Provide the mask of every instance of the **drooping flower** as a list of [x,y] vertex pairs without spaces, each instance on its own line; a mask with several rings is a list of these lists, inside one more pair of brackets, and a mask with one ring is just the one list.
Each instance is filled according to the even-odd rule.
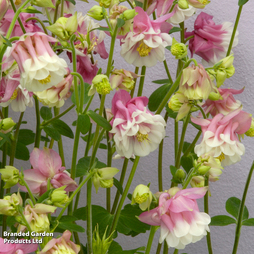
[[233,164],[241,160],[241,156],[245,153],[245,147],[239,140],[237,135],[243,134],[250,128],[251,122],[251,115],[243,111],[239,108],[225,116],[222,113],[215,115],[213,119],[204,119],[192,118],[192,122],[193,122],[201,126],[203,138],[200,144],[196,146],[194,150],[198,157],[207,153],[211,153],[214,157],[218,157],[221,161],[222,166],[225,166]]
[[57,40],[43,33],[38,32],[36,33],[32,33],[21,36],[18,42],[14,43],[10,51],[10,55],[15,59],[19,67],[20,75],[20,85],[25,88],[29,91],[35,92],[42,91],[51,87],[56,84],[60,83],[64,77],[67,73],[67,64],[65,60],[57,56],[50,46],[48,42],[55,42]]
[[0,244],[1,254],[25,254],[34,253],[34,251],[36,251],[38,247],[38,244],[36,243],[26,243],[25,239],[19,239],[18,242],[20,243],[8,243],[4,241],[8,240],[0,237]]
[[1,0],[0,3],[0,19],[1,21],[7,11],[10,5],[10,2],[7,0]]
[[153,198],[153,195],[148,186],[141,184],[139,184],[134,190],[134,191],[132,195],[132,200],[131,204],[133,204],[138,203],[141,210],[144,211],[149,208]]
[[162,193],[159,198],[159,206],[149,211],[143,213],[138,217],[141,221],[147,224],[161,227],[161,232],[159,242],[162,243],[165,239],[169,247],[179,249],[184,249],[186,245],[190,243],[194,243],[198,241],[210,231],[208,225],[210,222],[210,216],[207,214],[199,211],[196,199],[201,198],[205,195],[207,188],[194,188],[181,190],[175,187],[168,190],[168,192]]
[[146,156],[157,148],[161,141],[165,136],[165,130],[164,128],[166,124],[162,116],[158,115],[154,115],[145,107],[148,103],[148,97],[137,97],[132,99],[128,92],[124,90],[119,90],[114,96],[112,102],[112,112],[114,117],[111,121],[112,129],[110,132],[115,136],[113,136],[115,143],[117,152],[120,156],[124,156],[129,159],[133,155],[142,156]]
[[[134,8],[139,13],[134,17],[133,30],[134,31],[130,31],[122,41],[122,45],[121,54],[124,59],[130,64],[132,64],[138,67],[145,66],[150,67],[155,65],[158,61],[162,62],[165,58],[165,47],[171,45],[172,39],[168,33],[164,32],[162,32],[161,27],[165,20],[172,16],[172,14],[168,14],[153,21],[151,21],[149,17],[145,11],[139,7]],[[167,32],[171,29],[169,27]]]
[[[233,24],[229,22],[225,22],[217,26],[213,20],[213,16],[207,14],[202,11],[198,16],[194,24],[194,31],[185,33],[185,37],[195,36],[189,40],[189,48],[192,55],[195,53],[201,57],[207,62],[213,65],[226,56],[226,52],[228,48],[231,36],[233,29]],[[238,43],[238,32],[237,32],[234,40],[233,47],[235,47]]]
[[14,216],[18,215],[18,208],[19,204],[21,207],[23,202],[21,197],[18,191],[18,194],[14,193],[10,196],[6,196],[2,199],[0,199],[0,214],[3,214],[9,216]]
[[43,251],[38,252],[38,254],[55,254],[53,253],[64,254],[68,253],[71,254],[78,254],[80,250],[80,246],[78,245],[77,245],[70,240],[71,234],[71,232],[67,230],[66,230],[60,238],[50,240],[42,250]]
[[[47,182],[50,178],[50,183],[54,188],[58,188],[62,186],[66,185],[66,191],[74,191],[77,186],[76,182],[70,177],[68,172],[65,171],[65,167],[62,167],[62,162],[60,156],[56,152],[51,149],[45,148],[41,150],[35,147],[30,156],[30,161],[33,168],[31,169],[24,170],[24,179],[27,183],[33,193],[42,195],[47,189]],[[23,186],[19,187],[26,192],[26,188]]]

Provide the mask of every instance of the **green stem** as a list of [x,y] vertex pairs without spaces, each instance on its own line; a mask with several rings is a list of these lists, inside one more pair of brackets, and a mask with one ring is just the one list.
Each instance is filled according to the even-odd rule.
[[58,8],[60,4],[60,1],[58,0],[56,0],[55,11],[54,15],[54,19],[53,22],[55,23],[57,19],[57,18],[58,14],[57,16],[58,12]]
[[169,81],[169,83],[171,83],[172,85],[173,81],[172,78],[170,74],[166,60],[164,60],[163,63],[168,77]]
[[238,245],[240,237],[241,232],[242,220],[245,203],[245,202],[247,195],[248,190],[252,175],[254,168],[254,160],[253,162],[249,172],[245,185],[245,186],[242,198],[239,210],[239,212],[237,220],[237,224],[235,234],[235,238],[233,250],[232,254],[236,254],[237,252]]
[[181,137],[180,141],[177,155],[175,165],[176,168],[179,168],[180,167],[180,163],[181,155],[183,147],[185,135],[187,127],[189,122],[190,116],[190,114],[188,114],[185,120],[183,125]]
[[176,162],[178,147],[178,129],[179,131],[178,120],[177,122],[175,118],[174,123],[174,146],[175,150],[174,148],[175,152],[175,160]]
[[199,131],[196,136],[192,143],[191,143],[185,152],[183,156],[185,157],[189,156],[188,155],[194,147],[199,138],[202,133],[202,131]]
[[46,28],[44,24],[40,19],[35,17],[30,17],[32,18],[28,18],[25,22],[27,22],[31,20],[35,20],[40,23],[40,24],[42,27],[44,31],[44,33],[48,35],[47,29]]
[[[209,214],[209,191],[207,191],[204,197],[204,212],[208,214]],[[213,254],[212,248],[211,237],[210,232],[207,232],[206,238],[207,242],[208,252],[209,254]],[[206,176],[205,179],[205,186],[209,187],[209,176]]]
[[163,254],[168,254],[168,246],[166,242],[167,241],[164,241],[164,245]]
[[149,254],[151,249],[152,244],[155,233],[158,227],[154,226],[152,226],[150,230],[150,232],[147,245],[146,249],[145,254]]
[[241,14],[243,6],[244,5],[240,6],[239,7],[238,11],[234,25],[233,31],[231,37],[228,49],[226,56],[229,56],[230,55],[234,40],[237,29]]
[[178,249],[175,249],[173,254],[178,254]]
[[64,4],[65,0],[61,0],[61,13],[60,14],[62,18],[64,15]]
[[130,0],[127,0],[127,1],[133,10],[135,8],[132,4]]
[[[125,158],[124,161],[121,172],[120,180],[119,181],[122,187],[126,173],[129,160],[130,159]],[[120,197],[120,193],[117,189],[117,191],[114,201],[113,206],[111,212],[111,214],[114,214],[117,207],[118,201]]]
[[140,158],[141,157],[137,156],[136,157],[133,164],[132,170],[131,170],[129,178],[127,182],[123,193],[119,203],[118,207],[114,216],[112,226],[110,232],[111,233],[115,231],[120,215],[122,207],[126,198],[131,184],[137,168],[137,166]]
[[137,96],[142,96],[143,89],[145,77],[146,70],[146,66],[142,66],[141,73],[141,75],[139,85],[138,92]]
[[39,148],[40,145],[41,133],[42,130],[40,124],[40,111],[38,98],[35,95],[34,97],[35,102],[36,118],[36,128],[35,143],[34,147]]
[[22,185],[24,185],[26,188],[28,192],[29,196],[33,203],[34,204],[36,204],[36,201],[31,191],[31,190],[28,185],[24,179],[23,175],[20,174],[20,178]]
[[202,107],[198,105],[194,105],[198,108],[199,108],[200,112],[201,112],[204,119],[208,118],[207,117]]
[[198,166],[192,168],[189,172],[185,181],[184,181],[182,189],[186,189],[187,188],[189,183],[194,175],[195,175],[196,171],[201,164],[196,165]]
[[93,250],[92,249],[92,238],[93,234],[92,229],[92,181],[90,178],[87,183],[87,240],[88,254],[92,254]]
[[[18,17],[22,10],[31,0],[26,0],[19,8],[14,15],[14,16],[8,30],[6,36],[5,36],[8,40],[10,37],[12,32],[15,25],[16,21],[18,18]],[[26,34],[26,31],[25,32]]]
[[[137,78],[134,78],[134,84],[133,88],[130,93],[131,97],[132,99],[133,97],[135,90]],[[137,74],[138,76],[139,68],[140,67],[136,67],[135,70],[135,74]]]
[[156,254],[160,254],[161,249],[162,245],[161,243],[158,243],[157,250],[156,249]]
[[[107,130],[106,134],[107,140],[107,167],[111,167],[112,163],[112,149],[109,136],[109,132]],[[110,188],[106,188],[106,207],[108,212],[110,212],[111,206],[111,190]],[[105,112],[104,113],[105,115]]]

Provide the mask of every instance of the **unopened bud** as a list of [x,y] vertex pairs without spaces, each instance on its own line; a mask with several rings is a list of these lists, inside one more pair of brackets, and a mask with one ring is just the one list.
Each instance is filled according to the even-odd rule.
[[187,46],[183,43],[178,43],[175,39],[174,37],[173,39],[171,48],[171,52],[173,56],[174,55],[176,59],[181,59],[186,56],[187,56],[188,51],[187,50]]
[[196,176],[192,177],[192,178],[190,182],[190,184],[193,188],[198,187],[204,187],[205,185],[205,180],[203,176]]
[[198,169],[198,173],[202,175],[204,175],[209,171],[211,167],[209,166],[201,165]]
[[149,209],[150,205],[152,201],[152,193],[147,185],[139,184],[135,189],[132,195],[132,200],[131,204],[135,204],[135,203],[139,204],[140,209],[143,211],[147,209]]
[[223,100],[223,98],[218,91],[216,94],[215,92],[211,92],[209,95],[208,99],[213,101],[222,100]]
[[55,8],[55,7],[52,2],[51,0],[32,0],[31,3],[33,5],[35,5],[39,7],[50,8],[56,9]]
[[51,195],[50,200],[52,205],[59,207],[63,207],[67,202],[68,204],[69,199],[68,195],[67,195],[65,190],[64,190],[66,187],[67,186],[63,186],[59,188],[54,190]]
[[167,192],[170,196],[171,199],[174,195],[175,196],[176,193],[181,190],[179,187],[173,187],[169,189],[168,188]]
[[6,183],[4,187],[5,188],[10,188],[18,183],[19,179],[19,170],[12,166],[5,166],[5,168],[4,169],[0,169],[1,177],[2,180]]
[[13,118],[6,118],[1,120],[0,121],[0,129],[4,131],[7,131],[12,129],[12,127],[14,127],[16,123],[11,119]]
[[125,10],[123,13],[123,19],[125,20],[129,20],[134,18],[137,14],[137,12],[133,9],[128,9],[130,10]]
[[9,1],[10,0],[0,0],[0,20],[3,18],[8,9],[10,4]]
[[88,94],[89,96],[93,95],[96,91],[100,94],[104,95],[109,94],[112,89],[110,84],[109,79],[106,75],[102,74],[98,74],[100,75],[96,75],[92,81],[92,85],[90,89]]
[[250,127],[248,131],[244,133],[246,134],[245,135],[250,137],[254,137],[254,118],[252,118],[251,126]]
[[103,10],[101,6],[98,6],[97,5],[93,6],[88,12],[87,15],[95,19],[96,20],[100,21],[100,20],[104,19]]
[[18,215],[18,207],[20,204],[21,206],[23,202],[21,197],[19,193],[19,191],[17,194],[15,193],[10,196],[5,196],[4,199],[0,199],[0,214],[3,214],[9,216],[14,216]]
[[177,181],[182,182],[184,181],[182,180],[184,180],[186,176],[186,172],[182,169],[178,169],[175,174],[174,177]]
[[188,9],[189,7],[188,1],[186,0],[178,0],[178,2],[177,2],[179,7],[182,9]]

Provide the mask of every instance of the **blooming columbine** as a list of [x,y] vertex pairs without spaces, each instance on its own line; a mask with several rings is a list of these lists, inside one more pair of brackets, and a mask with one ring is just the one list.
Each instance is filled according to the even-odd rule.
[[[28,169],[24,171],[24,179],[27,183],[33,193],[42,195],[47,189],[47,182],[50,178],[50,183],[54,188],[58,188],[65,185],[67,186],[65,190],[68,191],[74,191],[77,186],[76,182],[72,179],[70,177],[67,171],[64,171],[66,167],[62,167],[62,162],[60,156],[54,151],[45,147],[43,151],[37,148],[34,148],[33,152],[31,153],[30,160],[33,169]],[[24,186],[20,186],[22,190],[26,191],[26,188]]]
[[17,61],[19,67],[20,73],[20,85],[25,88],[29,91],[35,92],[42,91],[51,87],[61,82],[67,72],[67,64],[64,59],[59,58],[52,49],[49,44],[49,42],[56,42],[57,40],[43,33],[38,32],[36,33],[29,33],[21,36],[18,42],[14,43],[11,49],[10,53],[13,58]]
[[112,128],[111,133],[114,134],[114,139],[116,147],[116,150],[118,154],[127,158],[130,158],[133,154],[139,156],[145,156],[156,149],[162,140],[165,136],[165,128],[166,124],[162,116],[158,115],[154,115],[145,108],[148,103],[148,97],[137,97],[132,99],[128,92],[124,90],[119,90],[113,98],[112,103],[112,112],[114,116],[111,122]]
[[[216,25],[212,19],[214,17],[203,12],[201,12],[198,16],[195,22],[194,27],[194,31],[185,33],[185,37],[194,36],[194,37],[190,39],[189,44],[189,48],[193,56],[194,53],[201,57],[207,62],[214,64],[224,57],[226,56],[226,52],[228,48],[233,28],[232,23],[228,22],[224,22],[224,23],[220,25]],[[238,44],[238,32],[237,32],[234,40],[233,47]]]
[[237,162],[241,160],[241,156],[245,153],[245,148],[243,144],[239,140],[237,134],[243,134],[250,128],[251,122],[251,115],[243,111],[242,112],[240,108],[236,110],[225,116],[221,113],[216,115],[213,119],[202,119],[192,118],[192,122],[200,125],[203,133],[203,138],[200,144],[196,146],[194,150],[198,157],[206,153],[212,153],[214,157],[219,157],[222,162],[222,166],[230,165]]
[[134,18],[133,31],[129,32],[123,40],[122,38],[122,45],[121,54],[125,60],[129,63],[139,67],[144,66],[150,67],[155,65],[157,62],[157,60],[161,62],[165,59],[165,47],[171,45],[172,39],[169,34],[161,31],[161,26],[163,22],[167,19],[172,16],[172,14],[168,14],[156,20],[151,21],[146,12],[140,7],[136,7],[135,10],[139,13]]
[[168,190],[168,192],[162,193],[159,198],[159,206],[149,211],[143,213],[138,217],[141,221],[147,224],[155,226],[161,226],[161,233],[159,241],[161,244],[165,239],[169,247],[173,247],[177,249],[184,249],[186,245],[190,243],[194,243],[198,241],[210,231],[208,225],[210,222],[210,217],[208,214],[200,212],[197,203],[196,199],[201,198],[205,195],[207,188],[196,188],[180,190],[180,189],[176,187]]

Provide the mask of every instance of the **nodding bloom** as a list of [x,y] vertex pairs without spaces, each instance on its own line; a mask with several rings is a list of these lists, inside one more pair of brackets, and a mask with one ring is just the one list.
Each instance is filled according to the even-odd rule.
[[161,232],[159,242],[162,243],[165,239],[169,247],[179,249],[184,249],[186,245],[190,243],[194,243],[198,241],[210,231],[208,225],[210,222],[210,216],[207,214],[199,211],[196,199],[202,198],[205,194],[207,190],[207,187],[199,188],[194,188],[181,190],[177,187],[175,187],[170,189],[166,192],[160,194],[159,199],[159,206],[147,212],[143,212],[139,217],[140,221],[153,226],[161,226]]
[[233,164],[241,160],[241,156],[245,153],[245,148],[243,144],[239,140],[237,135],[243,134],[250,128],[251,124],[251,115],[243,111],[239,108],[240,109],[235,110],[225,116],[222,113],[215,115],[213,119],[204,119],[192,118],[192,122],[201,126],[203,138],[200,144],[195,146],[194,152],[199,156],[209,153],[213,154],[214,157],[218,157],[221,161],[222,166],[225,166]]
[[20,239],[19,238],[18,243],[12,243],[4,242],[8,239],[4,239],[0,237],[0,244],[1,254],[25,254],[34,253],[37,249],[38,248],[38,244],[36,243],[31,243],[27,244],[25,239]]
[[130,31],[122,41],[122,45],[121,54],[127,63],[132,64],[138,67],[145,66],[150,67],[155,65],[158,61],[162,62],[165,58],[165,47],[172,44],[172,39],[168,33],[166,33],[170,30],[169,26],[166,32],[162,32],[162,26],[165,21],[174,14],[171,13],[166,15],[157,19],[158,20],[151,21],[149,17],[145,11],[139,7],[134,8],[138,14],[134,18],[133,27],[133,31]]
[[[32,17],[36,17],[35,16],[34,14],[24,13],[20,13],[19,16],[24,27],[27,33],[42,32],[42,30],[40,27],[36,25],[36,21],[34,20],[30,20],[26,22],[26,20]],[[0,20],[0,34],[4,35],[5,36],[6,35],[12,21],[14,17],[14,13],[15,14],[13,10],[8,10],[2,20]],[[11,34],[11,37],[17,36],[21,36],[24,34],[18,22],[17,20]]]
[[113,136],[116,146],[116,150],[119,155],[128,158],[132,157],[133,155],[140,156],[145,156],[156,149],[159,145],[161,141],[165,136],[165,129],[166,123],[162,116],[158,115],[154,115],[145,107],[148,103],[148,97],[137,97],[132,99],[128,92],[124,90],[119,90],[114,96],[112,102],[112,112],[114,116],[110,123],[111,123],[113,129],[109,132],[113,134]]
[[221,99],[219,100],[214,101],[209,99],[203,104],[203,108],[204,108],[206,113],[210,113],[213,116],[217,115],[219,113],[223,113],[221,114],[226,115],[237,109],[241,108],[242,106],[241,102],[240,101],[235,99],[233,95],[242,93],[244,89],[244,88],[239,90],[233,89],[223,89],[219,88],[218,91],[221,96]]
[[[76,182],[70,177],[68,172],[65,171],[65,167],[62,167],[62,161],[59,155],[54,151],[45,147],[43,150],[36,148],[35,147],[30,156],[30,162],[33,168],[31,169],[24,170],[24,178],[30,188],[32,193],[41,195],[47,191],[47,183],[49,178],[51,184],[54,188],[58,188],[62,186],[66,185],[65,191],[69,192],[70,191],[74,191],[77,187]],[[27,189],[23,186],[19,187],[24,191]]]
[[49,42],[56,42],[57,40],[43,33],[37,32],[35,33],[29,33],[22,36],[20,38],[16,43],[14,43],[10,51],[10,58],[14,58],[18,65],[20,73],[20,85],[25,88],[29,91],[35,92],[42,91],[51,87],[56,84],[60,83],[64,77],[67,73],[67,64],[65,60],[57,56],[50,46]]
[[[201,12],[196,19],[194,26],[194,31],[185,33],[185,38],[192,36],[194,37],[189,40],[189,48],[192,55],[196,54],[203,58],[207,62],[210,64],[214,64],[226,56],[227,51],[231,37],[233,29],[233,24],[230,22],[225,22],[222,24],[216,25],[213,20],[213,16],[207,14],[203,12]],[[234,39],[233,48],[238,44],[238,32],[237,32]]]
[[56,253],[61,254],[68,254],[66,253],[73,254],[78,254],[80,250],[80,246],[78,245],[77,245],[70,240],[71,234],[71,232],[67,230],[66,230],[61,237],[57,239],[53,239],[48,242],[42,250],[43,251],[38,252],[38,254],[52,254]]

